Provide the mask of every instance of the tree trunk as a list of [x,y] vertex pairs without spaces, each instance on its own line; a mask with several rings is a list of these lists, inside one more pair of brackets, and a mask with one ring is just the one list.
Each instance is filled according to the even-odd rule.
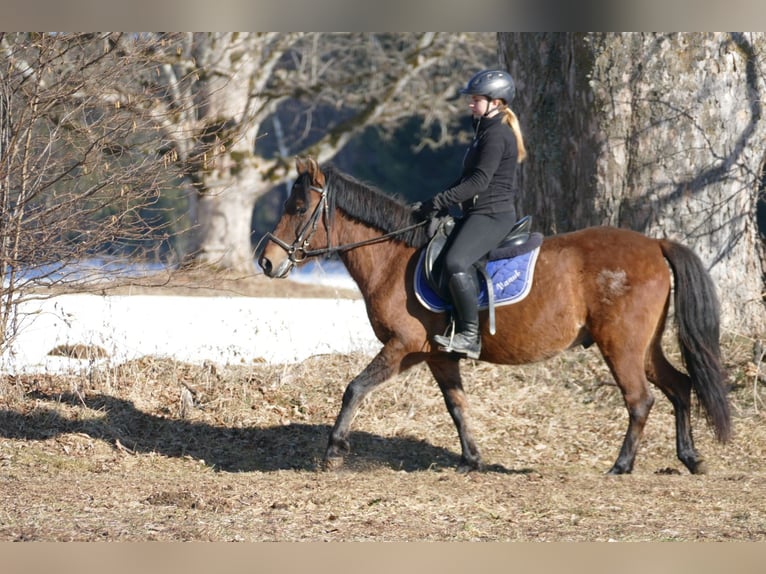
[[207,177],[205,193],[197,195],[196,206],[198,231],[196,238],[198,242],[193,252],[195,264],[203,264],[244,273],[254,272],[254,256],[251,244],[251,216],[256,198],[260,193],[259,186],[263,184],[253,168],[247,168],[235,176],[226,177],[222,174]]
[[764,166],[762,143],[766,137],[761,104],[765,87],[759,61],[766,55],[766,34],[712,34],[582,33],[535,34],[503,33],[499,35],[500,51],[520,90],[514,105],[524,129],[531,156],[523,172],[520,212],[532,213],[540,229],[548,234],[593,225],[605,224],[634,229],[656,237],[670,237],[691,246],[707,265],[719,289],[724,327],[745,335],[761,332],[766,324],[762,293],[764,288],[763,247],[758,236],[756,207]]
[[191,255],[195,262],[249,274],[254,271],[254,258],[250,240],[251,216],[256,196],[264,191],[262,178],[255,167],[254,144],[260,125],[251,110],[259,105],[251,92],[259,65],[253,40],[234,34],[206,34],[206,41],[198,42],[196,58],[204,71],[204,80],[198,84],[199,143],[192,156],[196,169],[195,177],[196,203],[191,210],[196,216],[197,231],[195,248]]

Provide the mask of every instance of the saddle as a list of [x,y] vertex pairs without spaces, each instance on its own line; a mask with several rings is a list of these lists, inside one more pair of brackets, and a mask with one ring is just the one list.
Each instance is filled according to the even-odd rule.
[[[487,288],[488,306],[490,323],[489,328],[491,334],[495,334],[495,307],[494,292],[491,279],[487,269],[487,262],[509,259],[525,254],[538,248],[542,243],[543,237],[541,233],[531,232],[532,216],[526,216],[518,220],[505,238],[483,258],[474,264],[475,276],[478,285],[484,284]],[[425,249],[423,264],[423,272],[429,287],[440,297],[447,302],[450,298],[446,279],[443,275],[439,259],[455,226],[455,220],[450,216],[444,216],[438,221],[435,231]]]

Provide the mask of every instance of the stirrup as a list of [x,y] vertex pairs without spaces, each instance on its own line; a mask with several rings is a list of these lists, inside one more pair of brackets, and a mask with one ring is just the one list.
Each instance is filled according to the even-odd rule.
[[[448,352],[466,355],[468,358],[477,359],[479,358],[481,350],[481,343],[480,338],[477,337],[475,348],[456,348],[453,346],[456,336],[462,335],[460,333],[456,333],[454,327],[453,327],[448,339],[446,335],[434,335],[434,341],[441,346],[439,346],[439,351]],[[473,343],[468,340],[469,345]]]

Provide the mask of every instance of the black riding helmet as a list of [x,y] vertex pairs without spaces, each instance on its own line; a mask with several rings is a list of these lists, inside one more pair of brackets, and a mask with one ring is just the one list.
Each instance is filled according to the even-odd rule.
[[490,99],[500,99],[504,101],[506,105],[510,105],[515,95],[515,85],[513,80],[509,73],[503,70],[495,69],[479,71],[469,80],[465,87],[460,90],[461,94],[485,96]]

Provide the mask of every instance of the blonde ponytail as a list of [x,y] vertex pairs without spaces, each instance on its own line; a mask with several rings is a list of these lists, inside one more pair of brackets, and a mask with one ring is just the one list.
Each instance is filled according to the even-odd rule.
[[519,122],[517,117],[510,107],[506,106],[503,111],[504,115],[503,122],[511,128],[514,133],[516,139],[518,151],[518,156],[517,163],[521,163],[526,159],[527,154]]

